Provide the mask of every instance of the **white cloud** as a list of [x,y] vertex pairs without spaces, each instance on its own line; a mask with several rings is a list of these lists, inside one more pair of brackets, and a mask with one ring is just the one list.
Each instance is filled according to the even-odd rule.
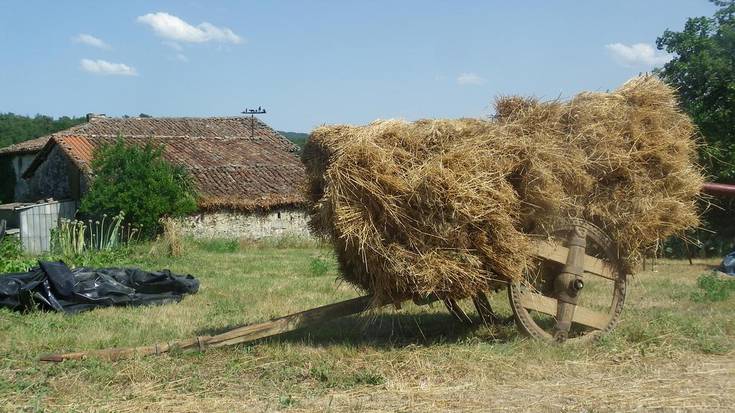
[[183,62],[187,62],[190,60],[185,55],[181,53],[177,53],[175,57],[176,59],[177,60]]
[[179,42],[196,43],[212,42],[231,43],[236,44],[240,43],[244,40],[228,28],[215,26],[207,22],[204,22],[196,26],[191,25],[178,17],[164,12],[156,12],[137,17],[137,22],[150,26],[156,34],[164,38]]
[[75,36],[71,39],[75,42],[85,44],[91,46],[102,49],[109,49],[112,47],[102,40],[94,36],[87,34],[82,33]]
[[629,46],[621,43],[613,43],[605,46],[617,62],[622,65],[628,67],[652,67],[663,64],[669,61],[674,56],[657,50],[650,44],[644,43],[637,43]]
[[486,83],[486,79],[480,76],[475,73],[461,73],[456,80],[458,84],[463,86],[468,85],[482,85]]
[[95,74],[104,75],[137,76],[137,71],[132,67],[122,63],[113,63],[103,60],[82,59],[80,63],[82,70]]

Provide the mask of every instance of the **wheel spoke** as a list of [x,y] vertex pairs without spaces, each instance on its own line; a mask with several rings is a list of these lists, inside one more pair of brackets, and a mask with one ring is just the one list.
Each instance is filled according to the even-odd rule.
[[[553,242],[538,239],[535,243],[535,248],[534,255],[561,264],[565,264],[569,253],[568,248]],[[598,258],[587,255],[584,256],[584,271],[595,275],[615,281],[618,277],[614,267],[610,264]]]
[[[521,294],[521,305],[528,310],[531,310],[557,317],[558,313],[558,300],[536,293],[526,291]],[[608,314],[602,313],[582,306],[576,305],[574,309],[571,321],[583,325],[600,330],[604,329],[608,324],[611,318]]]

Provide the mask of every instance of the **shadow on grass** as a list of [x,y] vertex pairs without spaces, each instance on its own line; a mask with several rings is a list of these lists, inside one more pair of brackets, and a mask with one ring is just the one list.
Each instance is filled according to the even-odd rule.
[[[387,313],[355,315],[325,322],[321,324],[270,337],[257,340],[253,342],[289,342],[321,346],[340,345],[383,347],[399,347],[411,345],[423,345],[460,342],[478,337],[487,342],[506,342],[516,339],[519,335],[514,325],[507,322],[495,325],[483,323],[478,316],[472,317],[472,324],[464,324],[447,312],[426,312],[424,313]],[[235,327],[219,329],[204,329],[197,331],[197,335],[211,335],[223,333]]]

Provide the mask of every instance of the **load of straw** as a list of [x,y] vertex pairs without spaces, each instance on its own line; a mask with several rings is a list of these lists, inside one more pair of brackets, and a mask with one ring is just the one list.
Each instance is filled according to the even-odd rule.
[[698,224],[696,200],[704,179],[695,163],[696,149],[693,124],[678,108],[674,91],[654,76],[634,78],[612,93],[581,93],[568,102],[544,102],[516,97],[499,99],[495,119],[422,120],[412,123],[397,120],[377,121],[366,126],[324,126],[314,130],[301,155],[307,171],[310,224],[313,231],[332,241],[345,279],[384,300],[435,294],[441,297],[464,298],[499,282],[520,279],[531,258],[531,241],[528,234],[541,231],[560,216],[583,217],[604,229],[617,243],[621,257],[633,264],[642,247]]

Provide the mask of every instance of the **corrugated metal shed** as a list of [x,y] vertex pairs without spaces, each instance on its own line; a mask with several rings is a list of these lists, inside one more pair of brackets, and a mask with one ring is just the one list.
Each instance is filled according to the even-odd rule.
[[8,229],[18,228],[21,242],[25,251],[31,253],[40,253],[49,251],[51,247],[51,230],[57,227],[61,218],[73,219],[76,211],[77,206],[75,201],[51,201],[39,203],[17,203],[0,205],[0,219],[5,219],[8,223]]

